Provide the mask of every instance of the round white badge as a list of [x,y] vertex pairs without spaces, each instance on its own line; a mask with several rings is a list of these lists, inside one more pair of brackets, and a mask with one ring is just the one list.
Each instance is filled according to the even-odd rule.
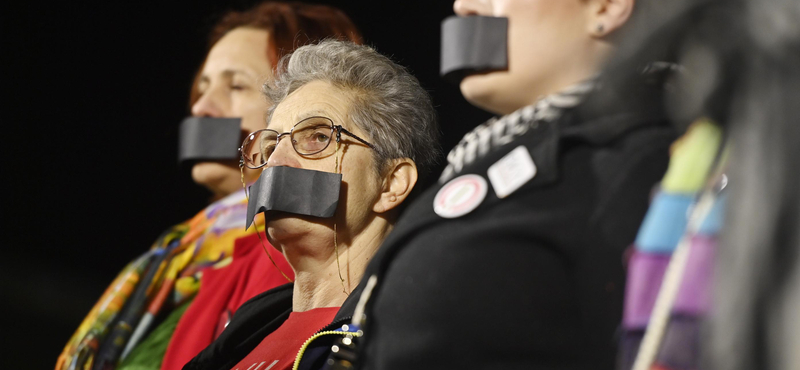
[[486,196],[488,187],[486,180],[479,175],[468,174],[456,178],[450,181],[439,190],[435,197],[433,206],[435,213],[444,218],[456,218],[467,214],[479,206]]

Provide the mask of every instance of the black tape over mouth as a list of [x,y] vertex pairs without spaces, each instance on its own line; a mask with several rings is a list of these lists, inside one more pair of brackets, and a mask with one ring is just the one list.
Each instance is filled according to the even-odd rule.
[[241,118],[188,117],[181,122],[179,130],[179,145],[178,162],[182,163],[190,161],[219,160],[237,160],[240,156],[238,150],[242,139]]
[[508,19],[503,17],[470,16],[468,17],[452,16],[445,19],[441,25],[441,55],[440,74],[447,82],[458,83],[465,77],[471,74],[501,70],[508,70]]
[[341,174],[287,167],[267,167],[261,174],[258,180],[250,188],[250,195],[248,203],[246,221],[246,228],[250,227],[256,214],[264,212],[266,216],[269,211],[280,211],[294,214],[325,218],[333,217],[338,204],[342,181]]

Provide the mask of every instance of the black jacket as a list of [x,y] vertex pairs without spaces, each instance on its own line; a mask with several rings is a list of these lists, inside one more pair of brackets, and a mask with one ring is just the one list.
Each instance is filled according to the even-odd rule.
[[[249,300],[238,309],[228,325],[218,338],[183,367],[184,370],[230,370],[253,350],[268,335],[278,328],[287,320],[292,309],[293,284],[286,284],[260,294]],[[305,351],[298,369],[318,369],[322,367],[332,344],[339,336],[325,336],[313,341]],[[317,332],[338,329],[349,322],[352,316],[356,301],[350,298],[340,309],[332,322]],[[358,287],[351,293],[351,297],[359,297],[362,288]]]
[[[653,98],[631,104],[601,91],[592,94],[580,108],[567,110],[555,122],[524,122],[504,128],[522,134],[491,148],[451,177],[474,174],[486,179],[490,189],[476,210],[458,218],[448,219],[438,216],[433,207],[435,197],[444,184],[436,184],[409,206],[368,267],[364,277],[377,276],[377,283],[366,306],[366,319],[358,348],[360,369],[613,369],[616,350],[615,332],[621,317],[624,288],[623,252],[632,241],[648,205],[651,190],[664,174],[668,161],[668,147],[676,136],[661,112],[659,94],[643,87],[644,91],[628,91],[629,95],[651,94]],[[531,180],[503,200],[497,197],[487,175],[488,168],[520,145],[527,149],[538,171]]]

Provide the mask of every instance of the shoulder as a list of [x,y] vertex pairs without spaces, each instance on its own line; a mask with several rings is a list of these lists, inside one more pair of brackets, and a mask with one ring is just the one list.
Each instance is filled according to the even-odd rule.
[[[480,142],[472,142],[469,134],[461,145],[466,153],[455,157],[464,159],[461,163],[452,161],[438,183],[426,191],[408,208],[385,245],[407,244],[410,237],[427,246],[435,236],[443,238],[439,243],[464,248],[466,242],[501,244],[512,237],[548,241],[549,245],[569,250],[595,236],[598,231],[605,235],[614,234],[621,227],[606,219],[621,221],[626,231],[615,238],[627,238],[646,207],[650,191],[664,173],[668,159],[668,149],[675,136],[674,131],[663,118],[629,113],[590,115],[577,110],[565,112],[561,120],[550,122],[529,122],[523,131],[520,121],[508,127],[516,127],[519,134],[481,153]],[[422,232],[429,237],[420,238]]]

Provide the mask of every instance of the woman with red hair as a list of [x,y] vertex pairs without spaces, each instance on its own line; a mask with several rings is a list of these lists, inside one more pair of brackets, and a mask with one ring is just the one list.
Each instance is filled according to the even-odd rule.
[[[334,38],[362,43],[361,36],[349,18],[340,10],[327,6],[296,3],[266,2],[248,11],[242,12],[232,12],[223,17],[213,29],[209,39],[209,53],[195,79],[191,92],[191,111],[194,116],[219,117],[242,117],[242,132],[247,133],[263,128],[266,107],[260,94],[260,87],[270,78],[281,57],[294,51],[297,47],[327,38]],[[195,182],[204,186],[220,198],[242,189],[238,161],[232,160],[226,163],[216,162],[204,162],[193,165],[192,176]],[[258,176],[257,170],[250,172],[245,166],[245,177],[253,182]],[[234,113],[230,110],[241,108],[242,112]]]
[[[127,265],[101,297],[69,341],[57,362],[56,369],[93,368],[179,369],[217,336],[240,305],[255,295],[292,280],[291,269],[278,251],[270,246],[265,250],[256,231],[262,229],[261,225],[245,231],[246,200],[243,183],[251,183],[257,179],[259,171],[240,169],[236,160],[203,160],[193,164],[192,175],[194,181],[210,190],[215,201],[191,219],[166,230],[147,252]],[[206,118],[236,118],[241,120],[240,130],[250,132],[262,128],[269,105],[260,94],[261,86],[272,78],[279,59],[300,46],[329,38],[361,42],[361,36],[349,18],[341,11],[333,7],[289,2],[265,2],[243,12],[231,12],[222,17],[210,33],[208,53],[193,83],[190,100],[192,116]]]

